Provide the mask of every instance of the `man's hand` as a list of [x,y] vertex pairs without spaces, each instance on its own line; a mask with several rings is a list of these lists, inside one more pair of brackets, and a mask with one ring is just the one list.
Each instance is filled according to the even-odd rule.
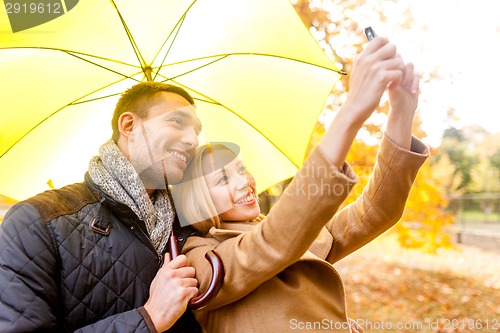
[[151,284],[150,289],[150,297],[144,306],[159,333],[171,327],[185,311],[189,300],[198,294],[197,281],[194,277],[195,273],[194,267],[190,267],[186,255],[180,255],[171,261],[169,256],[165,258],[164,264],[160,269]]

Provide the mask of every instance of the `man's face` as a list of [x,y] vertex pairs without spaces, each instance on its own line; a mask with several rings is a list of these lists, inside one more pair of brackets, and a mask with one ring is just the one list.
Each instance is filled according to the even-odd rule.
[[193,157],[195,149],[198,145],[198,135],[201,130],[201,123],[195,112],[194,106],[181,96],[170,92],[161,92],[155,95],[156,101],[149,109],[145,118],[136,117],[133,130],[129,138],[129,150],[131,162],[145,184],[146,189],[165,189],[167,178],[169,184],[178,183],[182,178],[185,169]]

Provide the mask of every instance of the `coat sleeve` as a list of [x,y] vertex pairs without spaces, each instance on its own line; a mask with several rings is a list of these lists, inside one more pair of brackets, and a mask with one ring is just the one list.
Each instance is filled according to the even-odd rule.
[[[0,285],[2,289],[0,296],[0,332],[59,332],[63,331],[58,288],[58,256],[50,232],[41,219],[36,209],[28,204],[18,204],[10,209],[0,227]],[[150,332],[144,316],[137,309],[112,316],[81,329],[80,332]]]
[[307,250],[327,221],[330,220],[355,183],[356,179],[351,172],[339,171],[326,159],[319,149],[315,149],[311,154],[266,218],[250,230],[236,237],[226,239],[220,242],[214,238],[190,237],[183,248],[196,272],[196,276],[200,284],[200,293],[206,290],[211,277],[211,270],[204,257],[207,250],[214,249],[221,258],[225,269],[225,277],[222,288],[218,295],[212,299],[204,310],[214,309],[232,302],[245,296],[265,281],[276,275],[300,258]]
[[369,180],[360,197],[337,213],[326,225],[333,237],[333,244],[330,252],[326,259],[329,263],[334,263],[363,246],[381,234],[399,221],[403,213],[408,196],[419,169],[428,157],[429,153],[428,147],[415,137],[412,138],[411,152],[400,147],[384,135],[377,156],[377,160]]

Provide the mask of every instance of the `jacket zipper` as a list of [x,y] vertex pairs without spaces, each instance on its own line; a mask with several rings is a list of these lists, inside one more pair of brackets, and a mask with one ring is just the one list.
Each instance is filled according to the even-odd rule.
[[[146,245],[156,254],[158,261],[159,266],[160,268],[163,264],[164,260],[164,255],[156,253],[156,250],[149,238],[142,229],[139,225],[137,221],[135,219],[131,221],[136,225],[130,228],[139,239]],[[139,231],[136,230],[139,229]]]

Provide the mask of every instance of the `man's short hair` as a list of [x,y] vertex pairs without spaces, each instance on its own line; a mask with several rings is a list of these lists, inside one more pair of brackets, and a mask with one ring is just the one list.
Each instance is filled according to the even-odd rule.
[[187,91],[180,87],[175,85],[158,82],[148,82],[139,83],[127,89],[121,96],[117,103],[111,123],[113,132],[112,134],[112,138],[115,142],[118,140],[120,133],[118,127],[118,120],[121,115],[126,112],[132,112],[142,118],[147,116],[147,110],[154,104],[155,100],[154,95],[160,92],[169,92],[177,94],[186,99],[190,104],[194,104],[194,101],[192,97]]

